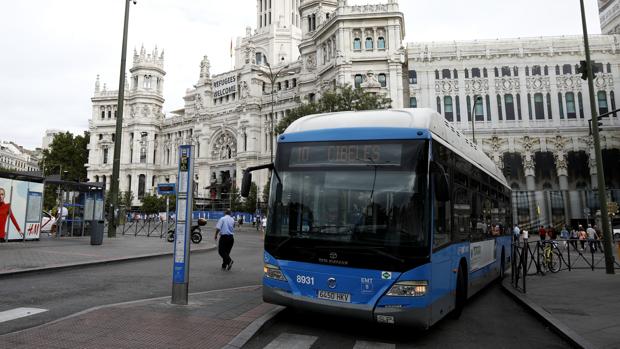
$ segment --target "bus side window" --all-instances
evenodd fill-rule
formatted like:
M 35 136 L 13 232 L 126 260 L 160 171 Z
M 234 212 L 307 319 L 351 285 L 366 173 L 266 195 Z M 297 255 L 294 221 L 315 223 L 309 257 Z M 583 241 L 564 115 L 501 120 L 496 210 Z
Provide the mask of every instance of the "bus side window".
M 451 241 L 451 201 L 442 202 L 435 199 L 434 202 L 434 225 L 433 247 L 437 248 L 450 243 Z
M 470 237 L 470 228 L 469 224 L 471 213 L 471 204 L 469 192 L 466 188 L 456 185 L 455 185 L 453 198 L 454 204 L 453 218 L 454 216 L 455 241 L 467 241 Z

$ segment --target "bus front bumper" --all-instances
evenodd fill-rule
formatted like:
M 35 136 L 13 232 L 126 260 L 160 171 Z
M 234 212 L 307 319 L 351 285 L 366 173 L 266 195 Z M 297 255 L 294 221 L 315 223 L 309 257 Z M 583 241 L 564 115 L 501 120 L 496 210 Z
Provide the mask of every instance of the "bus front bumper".
M 396 307 L 375 307 L 367 305 L 344 303 L 317 299 L 295 295 L 280 289 L 273 288 L 263 285 L 263 300 L 268 303 L 276 304 L 330 315 L 343 316 L 348 317 L 400 326 L 404 326 L 422 329 L 426 329 L 430 326 L 431 312 L 430 306 L 422 308 Z

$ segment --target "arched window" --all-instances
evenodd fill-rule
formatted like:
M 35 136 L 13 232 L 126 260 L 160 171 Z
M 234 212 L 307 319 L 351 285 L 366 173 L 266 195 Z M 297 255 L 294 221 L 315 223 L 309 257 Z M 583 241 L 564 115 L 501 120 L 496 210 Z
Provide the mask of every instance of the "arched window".
M 528 76 L 529 76 L 529 68 L 527 65 L 525 68 L 525 75 Z
M 464 74 L 465 78 L 469 78 L 469 71 L 468 69 L 464 69 Z
M 373 39 L 369 37 L 367 37 L 365 41 L 365 49 L 368 50 L 372 50 L 373 48 Z
M 379 84 L 380 82 L 381 87 L 386 87 L 387 85 L 386 75 L 382 73 L 380 74 L 379 74 L 378 78 Z
M 471 98 L 470 96 L 466 96 L 467 113 L 468 117 L 468 122 L 471 122 L 472 118 L 472 111 L 471 102 Z
M 436 97 L 437 108 L 437 112 L 440 113 L 441 113 L 441 99 L 440 97 Z
M 549 75 L 549 72 L 548 67 L 546 64 L 544 67 L 544 74 L 545 76 Z
M 483 121 L 484 119 L 484 113 L 483 100 L 482 96 L 476 96 L 475 99 L 475 104 L 474 108 L 475 110 L 475 120 L 478 121 Z
M 535 94 L 534 95 L 534 104 L 535 118 L 538 120 L 544 119 L 544 101 L 543 94 L 541 93 L 537 93 Z
M 414 70 L 410 70 L 409 73 L 409 84 L 417 84 L 417 72 Z
M 607 100 L 607 96 L 605 91 L 599 91 L 597 94 L 598 103 L 599 115 L 607 113 L 609 111 L 608 106 Z
M 103 176 L 102 177 L 102 183 L 106 184 L 107 177 L 105 175 Z
M 354 79 L 355 87 L 356 88 L 360 88 L 363 81 L 363 78 L 361 74 L 357 74 Z
M 515 112 L 513 95 L 511 94 L 506 94 L 505 96 L 504 94 L 504 99 L 506 114 L 506 120 L 512 121 L 515 120 Z
M 495 77 L 499 77 L 499 69 L 496 67 L 494 67 L 494 73 Z
M 570 64 L 564 64 L 562 68 L 562 71 L 563 75 L 571 75 L 572 73 L 572 65 Z
M 447 121 L 453 121 L 453 110 L 452 97 L 450 96 L 445 96 L 444 99 L 444 115 Z
M 132 190 L 132 177 L 131 175 L 127 175 L 127 190 L 125 190 L 131 192 Z
M 517 77 L 518 75 L 518 68 L 519 67 L 515 66 L 513 68 L 513 76 Z
M 437 70 L 435 70 L 435 79 L 438 80 L 439 80 L 439 71 Z
M 609 63 L 608 62 L 606 66 L 607 70 L 607 73 L 611 73 L 611 64 Z
M 355 38 L 353 42 L 353 49 L 356 50 L 361 50 L 361 39 L 359 38 Z
M 483 77 L 486 78 L 488 77 L 487 69 L 485 68 L 483 68 Z
M 99 176 L 95 176 L 94 181 L 96 183 L 100 182 L 99 181 Z
M 458 79 L 458 71 L 455 69 L 454 68 L 452 78 L 454 79 Z
M 560 115 L 560 119 L 564 119 L 564 111 L 563 104 L 562 93 L 560 92 L 558 92 L 559 111 Z
M 552 119 L 552 110 L 551 101 L 551 97 L 550 93 L 547 93 L 546 97 L 547 97 L 546 103 L 547 105 L 547 113 L 548 119 Z
M 409 102 L 410 109 L 411 108 L 417 108 L 417 98 L 415 97 L 410 97 Z
M 262 53 L 258 52 L 255 55 L 256 64 L 258 65 L 262 65 L 263 63 L 262 57 L 263 57 Z
M 455 97 L 456 113 L 456 118 L 457 122 L 459 122 L 461 121 L 460 106 L 460 99 L 458 95 Z
M 556 75 L 560 75 L 560 67 L 561 66 L 557 65 L 555 67 L 555 73 Z
M 498 93 L 496 97 L 497 97 L 498 114 L 498 118 L 500 121 L 503 120 L 502 103 L 501 97 Z
M 489 95 L 487 95 L 485 96 L 486 106 L 486 111 L 487 121 L 491 121 L 491 110 L 490 99 Z
M 379 49 L 383 49 L 387 48 L 385 46 L 385 38 L 383 37 L 379 37 L 377 43 L 377 48 Z
M 142 200 L 143 199 L 145 194 L 146 178 L 144 174 L 140 174 L 142 175 L 139 175 L 138 198 L 140 200 Z
M 534 76 L 541 75 L 541 67 L 538 65 L 534 65 L 532 68 L 532 75 Z
M 578 92 L 578 98 L 579 114 L 580 118 L 584 118 L 584 112 L 583 101 L 583 97 L 581 92 Z
M 477 78 L 475 77 L 479 78 L 481 77 L 481 73 L 479 68 L 472 68 L 471 70 L 472 78 Z
M 522 120 L 521 104 L 521 100 L 520 95 L 518 92 L 516 95 L 517 110 L 518 120 Z
M 443 69 L 442 72 L 442 79 L 449 79 L 451 78 L 450 74 L 450 70 L 448 69 Z
M 611 109 L 612 111 L 616 110 L 615 96 L 614 91 L 611 91 L 610 93 Z M 617 117 L 617 113 L 614 113 L 613 116 L 616 117 Z
M 156 184 L 156 176 L 152 176 L 152 182 L 151 187 L 154 188 L 155 188 Z
M 573 92 L 567 92 L 565 95 L 567 118 L 571 119 L 575 119 L 576 118 L 575 97 Z
M 527 95 L 528 108 L 528 112 L 529 118 L 531 120 L 533 119 L 532 108 L 532 104 L 531 95 L 529 92 Z

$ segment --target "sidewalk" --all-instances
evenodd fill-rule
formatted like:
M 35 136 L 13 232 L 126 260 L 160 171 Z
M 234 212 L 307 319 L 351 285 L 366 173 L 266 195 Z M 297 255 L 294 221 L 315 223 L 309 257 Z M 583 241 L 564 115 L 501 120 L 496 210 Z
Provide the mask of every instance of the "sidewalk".
M 576 345 L 586 348 L 620 348 L 620 282 L 620 274 L 607 275 L 604 270 L 563 270 L 556 274 L 548 273 L 543 276 L 527 276 L 527 294 L 522 293 L 513 289 L 510 283 L 510 275 L 506 275 L 503 285 L 506 290 L 545 320 L 554 328 L 562 333 Z
M 0 336 L 0 348 L 65 348 L 147 348 L 151 349 L 178 348 L 240 348 L 268 321 L 283 308 L 263 303 L 261 287 L 257 285 L 246 287 L 189 294 L 189 305 L 171 305 L 169 296 L 97 307 L 33 328 Z M 0 277 L 7 277 L 13 274 L 143 258 L 172 254 L 173 245 L 158 237 L 132 236 L 119 236 L 115 238 L 104 237 L 103 245 L 91 246 L 89 237 L 59 238 L 42 237 L 40 241 L 0 243 Z M 204 239 L 199 245 L 191 244 L 191 250 L 195 252 L 210 251 L 217 247 L 211 240 Z M 252 226 L 239 228 L 254 233 Z
M 174 245 L 158 237 L 150 237 L 126 235 L 118 235 L 114 239 L 104 236 L 103 245 L 90 245 L 90 237 L 71 237 L 51 238 L 44 234 L 40 241 L 10 242 L 0 244 L 0 276 L 27 272 L 95 264 L 167 255 L 172 255 Z M 215 249 L 214 243 L 206 238 L 199 244 L 191 244 L 191 251 L 206 251 Z
M 124 303 L 91 309 L 35 328 L 0 336 L 0 347 L 16 349 L 37 348 L 62 349 L 103 348 L 130 349 L 199 348 L 241 348 L 261 326 L 283 308 L 262 302 L 261 286 L 248 287 L 191 294 L 189 298 L 191 304 L 184 306 L 170 304 L 170 297 Z

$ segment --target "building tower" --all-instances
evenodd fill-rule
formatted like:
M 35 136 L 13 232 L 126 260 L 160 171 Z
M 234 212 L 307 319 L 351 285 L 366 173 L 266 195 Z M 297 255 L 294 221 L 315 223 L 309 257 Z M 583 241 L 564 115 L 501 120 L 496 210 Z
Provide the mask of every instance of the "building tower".
M 601 34 L 620 34 L 620 0 L 598 0 L 599 14 L 601 29 Z

